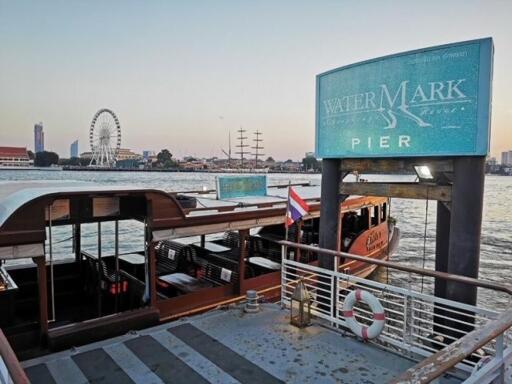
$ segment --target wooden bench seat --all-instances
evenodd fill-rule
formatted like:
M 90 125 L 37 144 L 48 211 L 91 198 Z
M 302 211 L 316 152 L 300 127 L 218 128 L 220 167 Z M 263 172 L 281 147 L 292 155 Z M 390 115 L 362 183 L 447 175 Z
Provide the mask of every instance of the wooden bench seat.
M 188 293 L 197 291 L 201 289 L 213 287 L 214 286 L 211 282 L 199 279 L 183 273 L 174 273 L 166 275 L 159 277 L 159 280 L 164 282 L 172 286 L 178 290 L 183 293 Z

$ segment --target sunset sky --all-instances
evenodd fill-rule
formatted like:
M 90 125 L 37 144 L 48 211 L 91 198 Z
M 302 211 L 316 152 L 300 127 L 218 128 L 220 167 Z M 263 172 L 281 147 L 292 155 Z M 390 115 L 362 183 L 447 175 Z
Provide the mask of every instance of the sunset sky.
M 22 1 L 0 0 L 0 145 L 25 146 L 33 149 L 33 125 L 41 120 L 44 124 L 46 148 L 68 158 L 70 143 L 78 138 L 80 152 L 89 150 L 88 129 L 94 113 L 101 108 L 111 108 L 118 115 L 122 128 L 122 146 L 136 151 L 168 149 L 176 156 L 221 156 L 220 148 L 227 148 L 229 129 L 234 139 L 238 127 L 243 126 L 249 136 L 257 129 L 263 132 L 265 153 L 277 159 L 299 159 L 314 148 L 315 75 L 330 69 L 371 58 L 418 48 L 491 36 L 495 44 L 491 153 L 498 158 L 501 151 L 512 149 L 512 1 L 506 1 L 217 1 Z

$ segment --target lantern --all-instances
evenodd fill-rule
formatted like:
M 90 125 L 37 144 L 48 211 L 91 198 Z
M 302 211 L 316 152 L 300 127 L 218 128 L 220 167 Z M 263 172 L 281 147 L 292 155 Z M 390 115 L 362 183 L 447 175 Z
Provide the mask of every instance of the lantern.
M 300 328 L 308 326 L 311 322 L 311 297 L 304 284 L 303 278 L 301 278 L 296 287 L 291 297 L 291 316 L 290 323 Z

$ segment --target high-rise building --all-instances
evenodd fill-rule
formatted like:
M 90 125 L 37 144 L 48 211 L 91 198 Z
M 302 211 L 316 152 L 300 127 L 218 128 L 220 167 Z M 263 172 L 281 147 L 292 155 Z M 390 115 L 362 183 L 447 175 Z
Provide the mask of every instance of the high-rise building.
M 151 150 L 143 150 L 143 159 L 147 161 L 150 157 L 155 155 L 155 152 Z
M 76 157 L 78 157 L 78 140 L 75 140 L 70 146 L 70 156 L 71 158 Z
M 512 150 L 510 150 L 508 151 L 502 152 L 501 157 L 501 164 L 505 166 L 512 166 Z
M 44 139 L 43 124 L 44 123 L 40 122 L 34 125 L 34 143 L 35 141 L 34 147 L 34 151 L 35 153 L 44 151 Z

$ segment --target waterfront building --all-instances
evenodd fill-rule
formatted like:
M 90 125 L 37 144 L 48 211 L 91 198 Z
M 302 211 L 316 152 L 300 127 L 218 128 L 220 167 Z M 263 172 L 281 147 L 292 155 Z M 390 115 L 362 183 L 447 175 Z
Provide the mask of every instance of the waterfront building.
M 129 149 L 124 148 L 120 148 L 116 158 L 116 161 L 125 160 L 138 160 L 142 159 L 142 155 L 135 153 Z
M 43 124 L 44 123 L 40 122 L 34 125 L 34 151 L 35 153 L 44 151 L 44 139 Z
M 70 146 L 70 158 L 77 157 L 78 157 L 78 140 L 75 140 Z
M 0 167 L 27 167 L 33 165 L 33 161 L 29 158 L 27 150 L 25 147 L 0 147 Z
M 504 166 L 512 166 L 512 150 L 510 150 L 508 151 L 502 152 L 501 157 L 501 164 Z
M 93 153 L 89 151 L 85 152 L 84 152 L 80 154 L 80 158 L 85 159 L 92 159 Z

